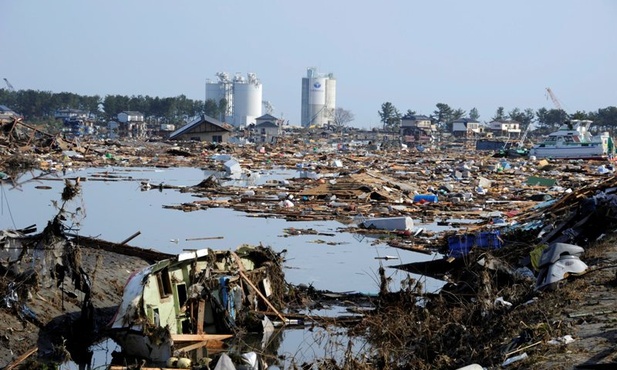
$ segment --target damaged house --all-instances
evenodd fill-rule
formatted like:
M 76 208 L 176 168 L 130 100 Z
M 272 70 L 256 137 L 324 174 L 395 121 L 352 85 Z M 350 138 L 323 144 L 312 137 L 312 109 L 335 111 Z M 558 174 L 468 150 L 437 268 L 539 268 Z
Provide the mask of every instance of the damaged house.
M 127 355 L 158 362 L 164 362 L 172 356 L 174 342 L 211 340 L 218 341 L 232 337 L 239 325 L 254 331 L 263 331 L 260 318 L 256 319 L 249 313 L 259 311 L 273 311 L 281 317 L 273 304 L 281 302 L 283 297 L 284 279 L 279 257 L 270 248 L 242 246 L 235 252 L 204 249 L 182 253 L 174 258 L 161 261 L 137 272 L 127 282 L 122 301 L 110 326 L 111 337 L 119 344 Z
M 199 141 L 218 143 L 228 142 L 233 131 L 233 127 L 226 123 L 224 123 L 206 115 L 202 115 L 191 122 L 171 133 L 168 139 L 172 140 Z

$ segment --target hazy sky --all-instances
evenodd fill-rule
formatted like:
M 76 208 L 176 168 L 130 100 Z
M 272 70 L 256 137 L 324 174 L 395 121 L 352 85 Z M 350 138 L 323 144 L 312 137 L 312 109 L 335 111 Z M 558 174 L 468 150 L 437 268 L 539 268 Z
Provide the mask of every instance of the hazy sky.
M 256 74 L 263 84 L 263 97 L 274 105 L 274 115 L 300 124 L 301 81 L 310 66 L 323 73 L 333 73 L 337 81 L 337 106 L 352 111 L 356 119 L 350 125 L 360 127 L 379 126 L 379 111 L 383 102 L 392 102 L 403 114 L 408 108 L 429 116 L 439 102 L 468 111 L 475 106 L 479 111 L 481 121 L 489 121 L 497 109 L 555 107 L 545 92 L 549 86 L 569 113 L 579 110 L 590 111 L 617 105 L 617 0 L 480 0 L 424 1 L 400 0 L 387 1 L 315 0 L 308 1 L 236 0 L 146 0 L 0 0 L 0 78 L 7 78 L 15 88 L 89 95 L 142 95 L 172 97 L 183 94 L 192 99 L 204 99 L 206 79 L 216 80 L 216 72 Z

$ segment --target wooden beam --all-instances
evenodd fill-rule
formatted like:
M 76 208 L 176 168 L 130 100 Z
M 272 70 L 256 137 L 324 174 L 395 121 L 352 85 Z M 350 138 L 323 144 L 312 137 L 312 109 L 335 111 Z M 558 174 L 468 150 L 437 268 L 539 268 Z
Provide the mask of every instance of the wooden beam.
M 231 338 L 234 336 L 231 334 L 171 334 L 171 337 L 174 342 L 186 342 L 193 341 L 198 342 L 212 340 L 219 340 L 219 341 Z
M 187 352 L 200 348 L 205 347 L 209 349 L 222 349 L 225 347 L 225 343 L 223 341 L 217 340 L 207 340 L 196 343 L 180 348 L 177 349 L 178 351 L 183 352 Z
M 201 299 L 200 299 L 198 303 L 197 314 L 197 334 L 203 334 L 203 326 L 205 315 L 205 301 Z
M 33 354 L 38 351 L 38 347 L 34 347 L 23 354 L 5 368 L 5 370 L 11 370 L 18 367 L 20 364 Z
M 141 231 L 137 231 L 129 237 L 123 241 L 119 243 L 119 245 L 123 245 L 127 243 L 133 239 L 141 234 Z
M 149 261 L 155 262 L 176 257 L 176 255 L 164 253 L 149 249 L 126 245 L 121 245 L 117 243 L 66 232 L 65 235 L 75 238 L 74 241 L 81 246 L 90 248 L 101 249 L 123 255 L 133 256 L 148 260 Z
M 284 316 L 280 313 L 262 293 L 250 280 L 244 273 L 244 267 L 239 256 L 235 252 L 231 252 L 235 259 L 237 263 L 239 270 L 239 274 L 245 281 L 264 301 L 269 308 L 273 310 L 273 311 L 281 320 L 284 326 L 286 321 Z
M 173 368 L 153 367 L 139 367 L 140 370 L 177 370 L 177 368 Z M 135 368 L 133 367 L 129 367 L 117 365 L 112 365 L 107 369 L 110 370 L 127 370 Z
M 222 236 L 214 236 L 212 237 L 202 237 L 186 238 L 185 241 L 192 241 L 209 240 L 224 239 L 224 237 Z

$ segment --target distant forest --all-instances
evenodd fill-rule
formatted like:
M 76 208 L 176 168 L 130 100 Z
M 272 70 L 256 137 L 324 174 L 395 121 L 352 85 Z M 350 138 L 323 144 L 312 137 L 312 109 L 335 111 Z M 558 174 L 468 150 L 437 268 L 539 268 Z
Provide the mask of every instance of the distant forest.
M 54 122 L 54 113 L 60 109 L 77 109 L 89 112 L 96 121 L 105 122 L 114 119 L 118 113 L 125 111 L 140 111 L 147 120 L 155 119 L 160 122 L 182 125 L 188 120 L 205 112 L 210 116 L 220 119 L 220 112 L 225 112 L 227 102 L 192 100 L 183 95 L 164 98 L 137 95 L 139 96 L 108 95 L 103 97 L 97 95 L 91 96 L 84 96 L 68 92 L 56 93 L 46 91 L 24 90 L 12 90 L 1 88 L 0 93 L 0 105 L 4 105 L 23 116 L 25 120 L 35 124 L 48 124 Z M 502 107 L 497 108 L 492 120 L 512 119 L 520 122 L 523 128 L 530 123 L 536 123 L 539 128 L 546 130 L 554 128 L 567 119 L 589 119 L 595 122 L 593 126 L 601 130 L 617 131 L 617 107 L 611 106 L 595 111 L 567 113 L 560 109 L 551 109 L 541 108 L 537 110 L 515 108 L 508 112 Z M 443 103 L 438 103 L 436 111 L 430 117 L 444 130 L 450 129 L 452 120 L 463 117 L 473 118 L 478 114 L 474 107 L 468 114 L 460 109 L 455 110 Z M 379 114 L 385 126 L 395 126 L 400 123 L 401 114 L 390 102 L 382 104 Z M 408 114 L 416 112 L 408 110 Z
M 91 96 L 84 96 L 66 92 L 58 93 L 30 90 L 22 90 L 10 91 L 6 89 L 0 89 L 0 104 L 8 107 L 23 116 L 25 120 L 34 123 L 42 123 L 54 119 L 54 113 L 60 109 L 78 109 L 89 113 L 98 121 L 105 122 L 115 118 L 117 114 L 126 111 L 139 111 L 147 118 L 163 119 L 167 123 L 180 124 L 185 123 L 186 119 L 196 116 L 204 112 L 204 101 L 187 99 L 184 95 L 168 98 L 164 98 L 145 96 L 134 96 L 108 95 L 103 98 L 97 95 Z

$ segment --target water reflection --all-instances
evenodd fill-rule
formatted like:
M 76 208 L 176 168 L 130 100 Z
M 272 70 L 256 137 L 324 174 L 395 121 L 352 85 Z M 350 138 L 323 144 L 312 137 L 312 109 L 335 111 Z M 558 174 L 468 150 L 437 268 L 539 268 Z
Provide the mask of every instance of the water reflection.
M 377 271 L 380 265 L 390 265 L 387 261 L 374 259 L 381 256 L 397 256 L 396 264 L 430 260 L 437 257 L 393 248 L 383 244 L 375 244 L 373 238 L 337 231 L 345 225 L 335 221 L 290 221 L 274 218 L 247 217 L 244 213 L 224 208 L 213 208 L 192 212 L 165 209 L 163 206 L 193 201 L 195 197 L 189 193 L 183 193 L 175 189 L 163 189 L 159 191 L 140 191 L 140 181 L 145 180 L 180 186 L 196 185 L 209 175 L 200 169 L 184 168 L 163 169 L 153 168 L 112 168 L 106 169 L 85 169 L 64 174 L 56 173 L 30 181 L 23 179 L 18 187 L 2 185 L 3 205 L 0 217 L 2 228 L 19 228 L 36 223 L 40 231 L 58 210 L 51 204 L 60 198 L 64 178 L 82 177 L 82 194 L 76 205 L 79 211 L 69 225 L 75 233 L 119 243 L 139 231 L 140 235 L 128 244 L 153 249 L 167 253 L 176 254 L 187 248 L 233 249 L 242 244 L 261 244 L 272 246 L 275 251 L 287 250 L 286 278 L 293 284 L 312 284 L 315 288 L 324 290 L 375 293 L 379 290 Z M 285 236 L 284 230 L 291 227 L 298 229 L 313 229 L 322 235 L 305 235 Z M 399 283 L 408 274 L 393 270 L 389 272 L 395 290 Z M 425 284 L 429 290 L 439 289 L 440 283 L 428 279 Z M 52 188 L 47 190 L 36 189 L 37 185 L 46 185 Z M 267 175 L 261 175 L 261 181 L 268 181 Z M 109 180 L 99 182 L 103 175 Z M 274 172 L 277 176 L 284 177 L 280 172 Z M 293 170 L 284 174 L 292 176 Z
M 213 208 L 191 212 L 167 209 L 163 206 L 194 201 L 194 195 L 162 187 L 158 190 L 142 191 L 141 182 L 179 186 L 190 186 L 198 184 L 213 173 L 193 168 L 111 168 L 89 169 L 46 174 L 35 171 L 25 174 L 14 182 L 2 182 L 1 193 L 0 225 L 1 229 L 26 227 L 35 223 L 40 231 L 57 212 L 54 202 L 59 201 L 65 178 L 81 178 L 82 193 L 75 206 L 74 217 L 66 222 L 74 233 L 119 243 L 139 231 L 140 235 L 128 244 L 174 254 L 186 249 L 210 248 L 215 249 L 233 249 L 242 244 L 260 244 L 272 246 L 275 251 L 287 250 L 285 272 L 287 281 L 293 284 L 307 284 L 321 290 L 375 294 L 379 291 L 378 269 L 383 266 L 430 260 L 441 257 L 400 250 L 377 242 L 372 238 L 339 231 L 344 225 L 336 221 L 287 221 L 283 219 L 250 217 L 243 213 L 224 208 Z M 325 329 L 316 327 L 311 331 L 304 329 L 286 330 L 278 334 L 270 345 L 273 355 L 310 361 L 346 347 L 344 329 Z M 272 170 L 250 180 L 258 185 L 269 180 L 284 180 L 295 176 L 296 170 Z M 386 269 L 393 290 L 397 290 L 409 274 L 393 269 Z M 102 344 L 104 351 L 94 351 L 94 364 L 109 360 L 109 349 L 117 346 L 111 340 Z M 284 230 L 291 227 L 298 229 L 315 229 L 320 235 L 285 235 Z M 432 279 L 415 276 L 421 280 L 428 291 L 438 290 L 442 283 Z M 392 263 L 378 257 L 393 256 L 398 259 Z M 435 227 L 435 231 L 444 226 L 425 225 L 421 227 Z M 66 369 L 72 369 L 68 363 Z

